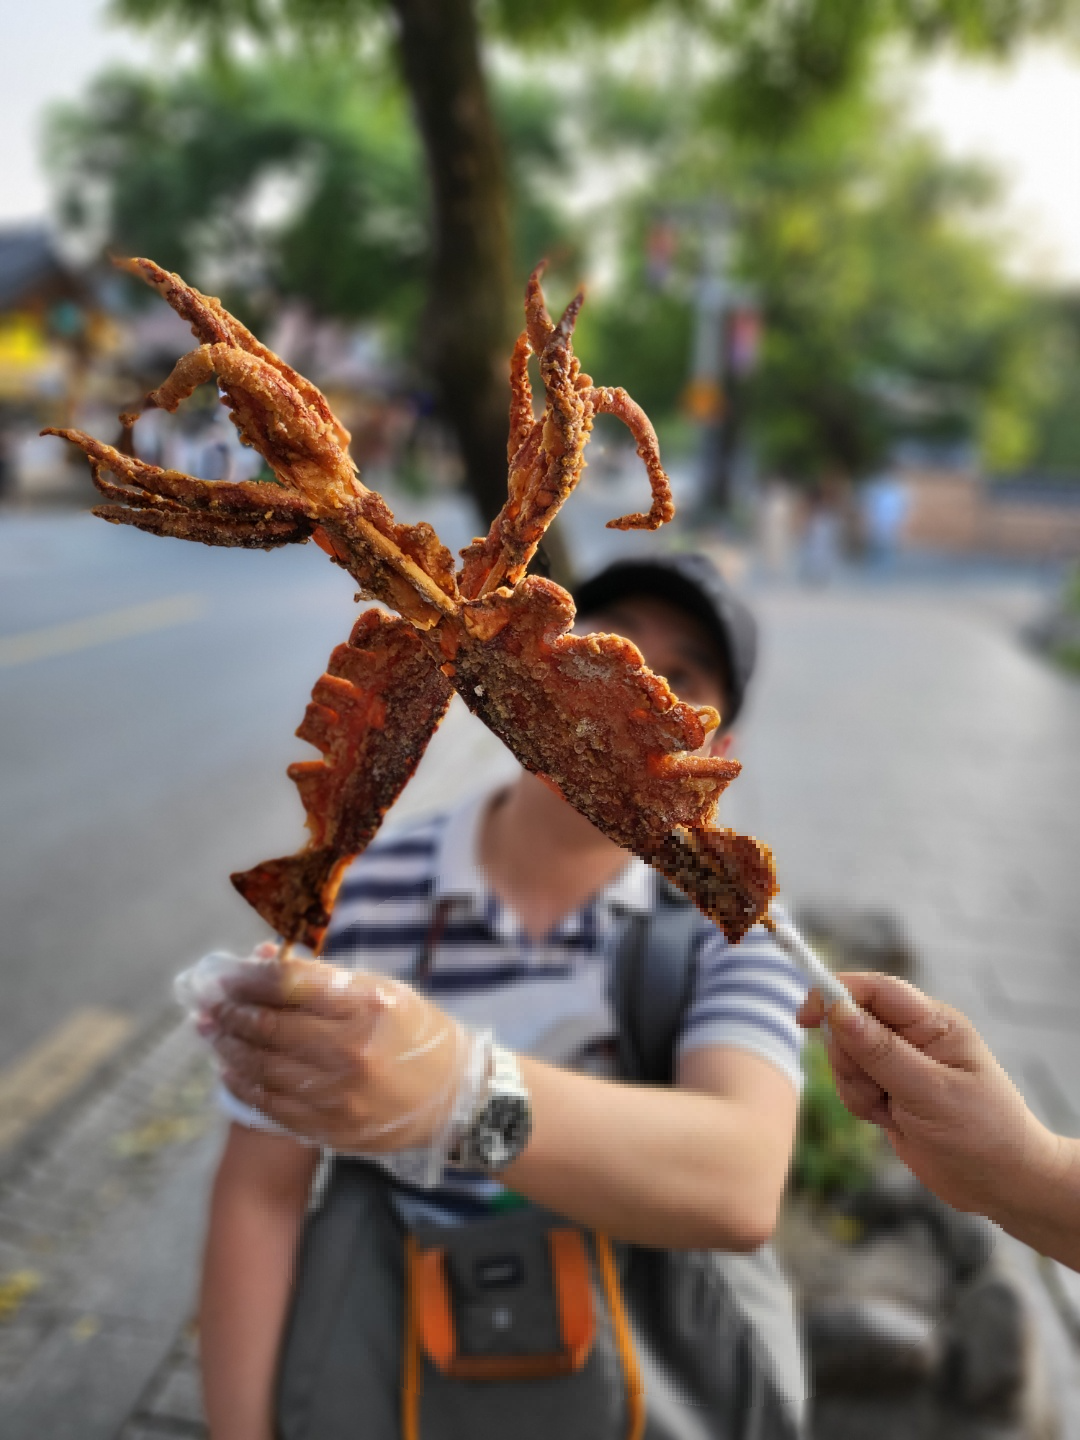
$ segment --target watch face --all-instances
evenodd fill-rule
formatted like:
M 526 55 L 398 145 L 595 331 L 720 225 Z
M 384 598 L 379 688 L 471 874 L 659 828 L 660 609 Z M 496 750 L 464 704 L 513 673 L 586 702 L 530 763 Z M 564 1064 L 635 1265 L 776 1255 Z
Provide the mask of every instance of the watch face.
M 474 1145 L 478 1157 L 486 1169 L 495 1170 L 501 1168 L 515 1158 L 525 1146 L 531 1130 L 531 1115 L 527 1096 L 503 1093 L 491 1097 L 476 1127 Z

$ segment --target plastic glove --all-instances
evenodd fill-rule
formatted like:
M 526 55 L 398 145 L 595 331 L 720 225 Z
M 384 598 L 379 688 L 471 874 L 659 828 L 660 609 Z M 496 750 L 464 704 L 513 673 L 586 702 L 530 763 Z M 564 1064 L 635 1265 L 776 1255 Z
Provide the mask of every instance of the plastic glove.
M 201 1030 L 215 1047 L 229 1091 L 291 1133 L 340 1152 L 375 1158 L 409 1184 L 437 1185 L 456 1139 L 471 1117 L 486 1085 L 490 1062 L 491 1034 L 471 1032 L 406 984 L 386 978 L 294 958 L 281 963 L 262 946 L 254 957 L 236 962 L 218 955 L 207 957 L 203 974 L 185 974 L 177 990 L 194 999 Z

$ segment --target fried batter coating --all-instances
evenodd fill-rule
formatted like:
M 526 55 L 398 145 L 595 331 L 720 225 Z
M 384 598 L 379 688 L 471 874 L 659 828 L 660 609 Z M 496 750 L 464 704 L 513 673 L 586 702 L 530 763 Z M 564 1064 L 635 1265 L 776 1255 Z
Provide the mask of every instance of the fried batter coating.
M 591 387 L 587 393 L 596 413 L 610 414 L 621 420 L 631 432 L 637 444 L 637 453 L 645 465 L 652 491 L 652 505 L 648 513 L 633 513 L 607 522 L 607 528 L 625 530 L 638 528 L 655 529 L 674 518 L 675 508 L 668 478 L 660 462 L 659 445 L 654 428 L 643 410 L 622 388 Z
M 326 672 L 317 682 L 297 735 L 322 751 L 322 760 L 296 763 L 288 768 L 305 808 L 311 840 L 298 854 L 271 860 L 231 877 L 236 889 L 280 934 L 319 950 L 344 871 L 352 859 L 366 848 L 416 767 L 454 692 L 438 668 L 432 665 L 415 629 L 406 621 L 370 609 L 358 619 L 347 644 L 334 648 Z
M 630 428 L 645 466 L 653 497 L 650 511 L 631 514 L 610 522 L 611 529 L 655 528 L 671 519 L 675 511 L 668 479 L 661 464 L 655 432 L 644 413 L 623 390 L 594 386 L 573 351 L 571 336 L 585 295 L 577 293 L 556 326 L 547 311 L 540 282 L 542 266 L 533 271 L 526 288 L 526 328 L 516 343 L 511 362 L 508 499 L 486 537 L 480 538 L 464 551 L 458 588 L 467 599 L 485 596 L 502 585 L 514 586 L 521 579 L 546 529 L 577 484 L 585 467 L 585 450 L 596 413 L 610 413 Z M 534 422 L 527 364 L 530 351 L 537 355 L 546 398 L 544 414 Z
M 241 437 L 259 451 L 280 481 L 280 488 L 251 482 L 234 485 L 205 481 L 143 465 L 77 431 L 50 430 L 84 449 L 96 474 L 106 469 L 135 485 L 188 506 L 233 512 L 237 520 L 217 524 L 169 517 L 172 506 L 109 493 L 122 504 L 100 508 L 101 518 L 158 533 L 226 545 L 274 545 L 307 538 L 313 533 L 334 560 L 350 571 L 364 595 L 387 604 L 418 625 L 432 625 L 453 603 L 456 592 L 453 558 L 428 525 L 398 525 L 382 497 L 362 484 L 345 447 L 348 437 L 319 390 L 263 346 L 213 298 L 205 296 L 148 260 L 133 260 L 124 266 L 156 288 L 205 343 L 179 360 L 167 380 L 146 398 L 146 406 L 173 411 L 200 384 L 216 377 Z M 297 518 L 290 529 L 281 519 L 282 499 L 269 500 L 268 490 L 295 503 L 287 508 Z M 133 412 L 120 418 L 132 426 L 139 416 Z
M 188 322 L 196 338 L 203 344 L 229 343 L 271 364 L 295 388 L 322 419 L 331 425 L 339 445 L 348 448 L 351 436 L 334 414 L 321 391 L 262 343 L 224 308 L 216 297 L 206 296 L 186 284 L 179 275 L 166 271 L 148 258 L 118 260 L 118 266 L 157 290 L 178 315 Z

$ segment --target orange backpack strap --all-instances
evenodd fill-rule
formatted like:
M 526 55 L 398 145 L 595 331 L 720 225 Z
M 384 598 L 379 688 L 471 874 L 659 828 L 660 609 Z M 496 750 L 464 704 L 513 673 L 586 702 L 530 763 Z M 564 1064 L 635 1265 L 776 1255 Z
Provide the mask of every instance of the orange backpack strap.
M 416 1274 L 420 1253 L 412 1235 L 405 1238 L 405 1325 L 402 1382 L 402 1440 L 419 1440 L 419 1407 L 422 1377 L 421 1348 L 418 1321 Z
M 600 1232 L 593 1233 L 600 1272 L 615 1335 L 616 1343 L 623 1369 L 627 1391 L 629 1420 L 627 1440 L 641 1440 L 646 1419 L 644 1385 L 623 1301 L 614 1255 L 608 1238 Z
M 554 1229 L 550 1234 L 550 1249 L 556 1289 L 561 1337 L 570 1369 L 579 1370 L 586 1362 L 594 1340 L 595 1324 L 588 1258 L 583 1234 L 578 1229 Z

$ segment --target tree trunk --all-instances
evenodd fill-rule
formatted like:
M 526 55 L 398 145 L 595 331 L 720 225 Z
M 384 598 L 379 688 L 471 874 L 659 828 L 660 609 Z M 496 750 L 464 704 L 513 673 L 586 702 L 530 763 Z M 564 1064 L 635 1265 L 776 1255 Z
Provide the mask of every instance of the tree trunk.
M 433 257 L 421 352 L 435 380 L 442 410 L 460 444 L 468 486 L 487 524 L 507 498 L 508 352 L 515 331 L 512 292 L 509 199 L 501 145 L 484 78 L 474 0 L 390 0 L 398 21 L 398 50 L 426 153 L 433 215 Z

